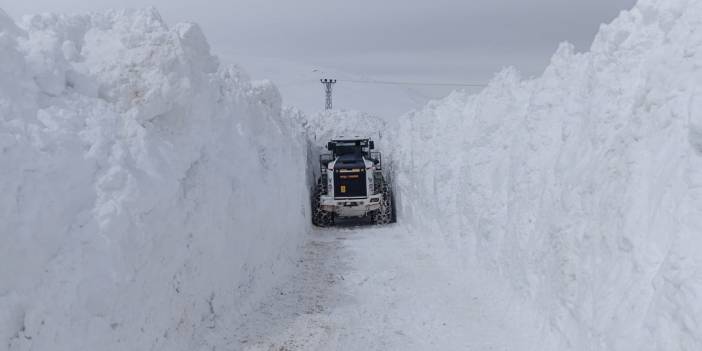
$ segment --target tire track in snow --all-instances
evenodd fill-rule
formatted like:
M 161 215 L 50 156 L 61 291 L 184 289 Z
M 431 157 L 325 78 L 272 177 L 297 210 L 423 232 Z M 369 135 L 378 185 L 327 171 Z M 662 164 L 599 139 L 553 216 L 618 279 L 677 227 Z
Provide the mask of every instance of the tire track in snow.
M 319 231 L 315 230 L 304 248 L 304 253 L 297 263 L 297 271 L 287 283 L 277 288 L 259 307 L 234 333 L 239 344 L 239 349 L 250 351 L 269 350 L 282 351 L 305 350 L 334 350 L 335 328 L 334 321 L 329 317 L 333 307 L 348 298 L 338 293 L 336 285 L 343 278 L 343 274 L 347 268 L 341 252 L 345 238 L 351 231 L 347 230 Z
M 483 277 L 442 257 L 441 249 L 426 246 L 427 241 L 400 225 L 392 225 L 385 227 L 338 228 L 328 230 L 315 230 L 306 245 L 296 273 L 286 284 L 278 288 L 234 333 L 239 343 L 235 350 L 256 351 L 342 350 L 449 350 L 498 351 L 519 349 L 530 350 L 524 345 L 539 345 L 534 335 L 538 327 L 519 325 L 510 317 L 519 312 L 520 307 L 513 298 Z

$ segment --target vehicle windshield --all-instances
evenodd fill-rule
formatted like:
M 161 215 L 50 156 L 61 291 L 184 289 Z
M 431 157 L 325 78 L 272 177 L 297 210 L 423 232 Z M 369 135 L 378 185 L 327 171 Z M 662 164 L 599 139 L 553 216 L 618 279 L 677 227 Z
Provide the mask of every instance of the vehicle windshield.
M 363 151 L 360 143 L 352 142 L 340 142 L 335 145 L 334 151 L 337 156 L 350 155 L 361 156 Z

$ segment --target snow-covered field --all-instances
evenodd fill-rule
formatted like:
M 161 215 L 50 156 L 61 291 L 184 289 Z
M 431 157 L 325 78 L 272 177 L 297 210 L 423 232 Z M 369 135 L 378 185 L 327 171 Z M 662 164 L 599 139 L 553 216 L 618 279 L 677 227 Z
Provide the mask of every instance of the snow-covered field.
M 237 68 L 219 65 L 196 24 L 165 25 L 153 9 L 78 16 L 39 15 L 17 22 L 0 13 L 0 163 L 0 281 L 0 350 L 230 349 L 235 350 L 702 350 L 702 255 L 702 80 L 702 2 L 691 0 L 640 0 L 636 7 L 601 29 L 589 53 L 578 53 L 563 43 L 542 77 L 524 81 L 512 68 L 502 72 L 479 94 L 455 93 L 394 121 L 348 110 L 307 115 L 294 109 L 281 109 L 281 97 L 272 83 L 252 82 Z M 310 229 L 308 188 L 319 145 L 335 135 L 361 133 L 375 137 L 394 175 L 400 223 L 383 228 Z
M 291 123 L 292 119 L 281 111 L 281 97 L 270 83 L 253 83 L 238 69 L 219 65 L 197 25 L 181 24 L 168 28 L 153 9 L 78 16 L 44 15 L 26 17 L 17 24 L 0 12 L 0 192 L 0 343 L 1 350 L 125 350 L 129 349 L 194 350 L 223 344 L 230 326 L 238 322 L 248 306 L 289 272 L 309 227 L 305 169 L 305 142 Z

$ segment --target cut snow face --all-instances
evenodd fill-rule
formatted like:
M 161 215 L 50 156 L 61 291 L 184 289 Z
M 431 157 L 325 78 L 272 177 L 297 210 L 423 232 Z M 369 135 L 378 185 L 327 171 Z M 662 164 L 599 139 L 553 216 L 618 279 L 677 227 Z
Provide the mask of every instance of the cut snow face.
M 328 110 L 320 113 L 307 116 L 300 115 L 302 124 L 312 142 L 319 141 L 323 143 L 327 140 L 342 136 L 349 137 L 357 136 L 364 137 L 369 137 L 375 140 L 382 140 L 382 133 L 387 130 L 388 123 L 383 120 L 375 116 L 365 113 L 357 111 L 341 110 Z
M 501 275 L 524 299 L 524 303 L 536 305 L 546 323 L 544 349 L 669 350 L 702 349 L 700 337 L 702 309 L 698 295 L 702 288 L 702 238 L 702 175 L 700 87 L 702 83 L 702 1 L 643 0 L 612 23 L 602 27 L 589 52 L 578 54 L 564 43 L 542 77 L 524 81 L 511 69 L 498 74 L 487 89 L 475 96 L 457 93 L 404 117 L 397 126 L 396 180 L 403 199 L 401 217 L 442 235 L 448 247 L 469 264 L 479 264 Z
M 12 350 L 116 350 L 150 348 L 174 350 L 200 349 L 225 343 L 219 330 L 237 322 L 259 295 L 288 273 L 290 261 L 309 226 L 303 141 L 287 113 L 281 112 L 278 89 L 266 82 L 252 83 L 239 69 L 219 66 L 197 24 L 180 24 L 169 28 L 154 9 L 70 16 L 48 14 L 25 17 L 18 26 L 5 13 L 0 14 L 0 192 L 0 315 L 0 344 Z M 285 181 L 281 183 L 280 170 L 285 170 Z

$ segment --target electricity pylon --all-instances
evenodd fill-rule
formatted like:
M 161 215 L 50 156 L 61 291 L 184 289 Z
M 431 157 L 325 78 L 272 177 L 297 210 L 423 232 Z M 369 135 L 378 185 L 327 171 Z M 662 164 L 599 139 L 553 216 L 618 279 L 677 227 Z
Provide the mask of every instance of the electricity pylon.
M 333 106 L 332 103 L 332 95 L 333 85 L 338 81 L 335 79 L 320 79 L 321 83 L 325 86 L 326 98 L 325 110 L 331 110 Z

